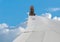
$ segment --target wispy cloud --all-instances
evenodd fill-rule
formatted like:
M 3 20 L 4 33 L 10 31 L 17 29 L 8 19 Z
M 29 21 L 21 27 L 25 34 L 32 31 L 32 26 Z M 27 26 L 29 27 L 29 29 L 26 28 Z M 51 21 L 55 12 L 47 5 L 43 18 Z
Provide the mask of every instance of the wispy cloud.
M 58 11 L 60 11 L 60 8 L 48 8 L 47 11 L 53 12 Z

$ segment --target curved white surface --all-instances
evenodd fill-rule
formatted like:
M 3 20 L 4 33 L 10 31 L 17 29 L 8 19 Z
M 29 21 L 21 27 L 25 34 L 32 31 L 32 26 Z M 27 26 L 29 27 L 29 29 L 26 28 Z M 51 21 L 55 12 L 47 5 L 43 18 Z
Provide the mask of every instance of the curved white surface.
M 58 22 L 47 18 L 42 16 L 31 16 L 28 18 L 28 22 L 26 31 L 24 32 L 13 41 L 14 42 L 60 42 L 60 25 L 59 27 L 60 23 L 58 20 Z

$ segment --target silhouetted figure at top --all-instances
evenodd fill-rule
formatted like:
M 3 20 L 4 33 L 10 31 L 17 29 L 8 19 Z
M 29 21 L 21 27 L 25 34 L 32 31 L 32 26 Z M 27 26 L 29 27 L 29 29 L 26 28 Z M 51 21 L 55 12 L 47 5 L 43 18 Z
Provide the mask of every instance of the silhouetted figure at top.
M 35 16 L 34 9 L 33 5 L 32 7 L 31 5 L 30 10 L 29 16 Z

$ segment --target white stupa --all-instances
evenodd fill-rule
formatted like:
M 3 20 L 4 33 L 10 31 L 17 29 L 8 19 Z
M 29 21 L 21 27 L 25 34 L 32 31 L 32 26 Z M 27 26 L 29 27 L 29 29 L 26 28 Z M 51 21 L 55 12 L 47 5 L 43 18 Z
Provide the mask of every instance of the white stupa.
M 37 16 L 34 14 L 33 13 L 35 12 L 30 12 L 28 19 L 28 22 L 26 30 L 24 32 L 23 31 L 21 35 L 16 38 L 13 42 L 60 42 L 60 21 L 56 21 L 51 19 L 46 16 Z M 34 11 L 32 6 L 31 10 Z M 48 16 L 49 16 L 49 15 L 48 14 Z

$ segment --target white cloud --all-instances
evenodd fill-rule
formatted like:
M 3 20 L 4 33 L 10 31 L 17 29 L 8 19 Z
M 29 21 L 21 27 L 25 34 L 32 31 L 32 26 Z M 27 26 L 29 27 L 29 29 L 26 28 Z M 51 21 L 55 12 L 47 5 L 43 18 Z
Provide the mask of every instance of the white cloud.
M 53 19 L 54 20 L 60 21 L 60 17 L 55 16 Z
M 60 17 L 58 17 L 59 22 L 60 21 Z
M 4 28 L 3 33 L 7 33 L 11 30 L 8 29 L 5 29 Z
M 25 32 L 25 29 L 21 27 L 19 27 L 19 28 L 21 32 Z
M 22 31 L 24 31 L 23 28 L 20 28 L 20 29 L 17 27 L 13 26 L 9 26 L 9 25 L 5 23 L 1 23 L 0 26 L 0 41 L 3 42 L 12 42 L 13 39 L 18 36 L 21 32 Z M 10 28 L 10 29 L 9 30 L 9 28 Z M 12 30 L 12 28 L 13 28 L 13 29 Z M 15 29 L 14 30 L 14 28 L 15 28 Z M 20 30 L 21 30 L 21 31 L 20 32 Z M 3 41 L 3 39 L 4 39 L 4 40 Z
M 49 8 L 47 11 L 53 12 L 58 11 L 60 11 L 60 8 Z
M 46 14 L 42 14 L 42 16 L 47 18 L 52 19 L 51 17 L 52 17 L 51 13 L 44 13 Z M 53 20 L 55 20 L 60 21 L 60 17 L 55 16 L 54 18 L 53 16 Z
M 51 19 L 52 16 L 51 13 L 45 13 L 47 18 Z
M 58 20 L 57 16 L 56 16 L 52 19 L 54 20 Z
M 41 16 L 43 16 L 49 18 L 50 20 L 52 16 L 51 13 L 46 13 Z
M 0 24 L 0 29 L 7 28 L 9 26 L 5 23 L 1 23 L 3 24 Z
M 8 25 L 6 23 L 2 23 L 1 25 L 0 23 L 0 29 L 1 31 L 0 30 L 1 33 L 5 33 L 9 32 Z

